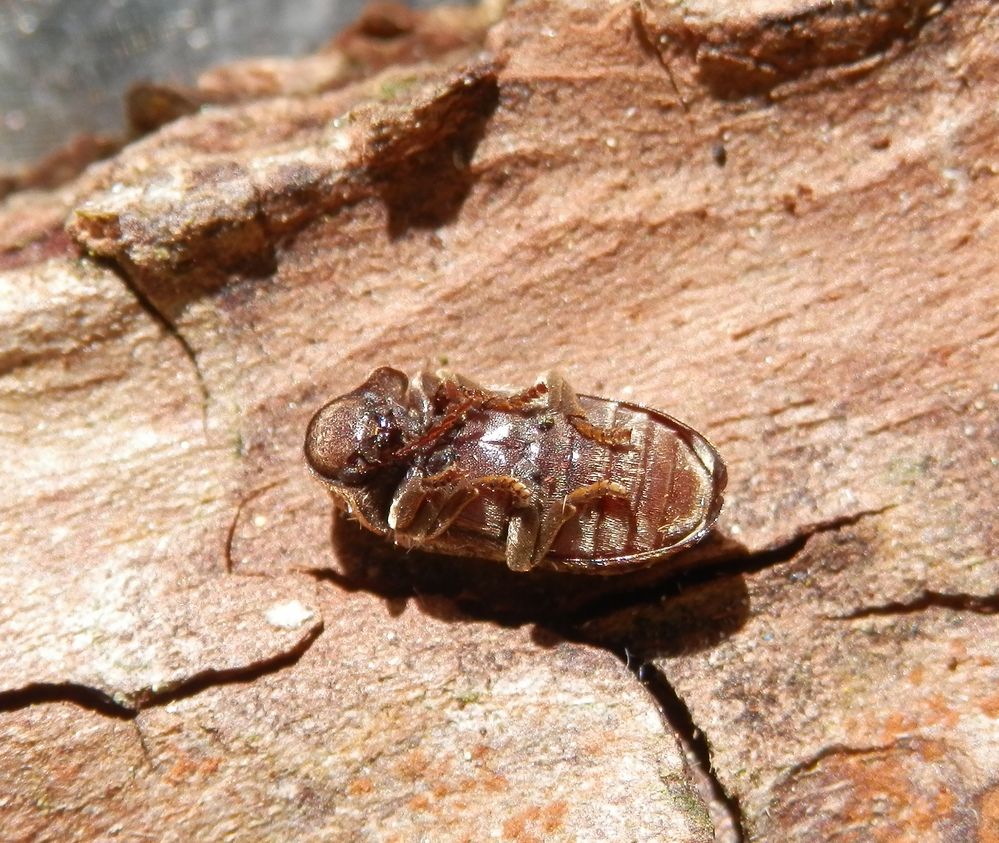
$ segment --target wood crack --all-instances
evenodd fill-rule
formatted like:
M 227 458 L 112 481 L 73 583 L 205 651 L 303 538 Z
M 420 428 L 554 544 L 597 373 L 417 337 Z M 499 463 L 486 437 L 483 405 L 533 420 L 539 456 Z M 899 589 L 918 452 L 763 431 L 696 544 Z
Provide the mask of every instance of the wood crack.
M 689 112 L 689 106 L 678 85 L 669 62 L 661 49 L 660 40 L 663 36 L 655 37 L 651 31 L 646 16 L 646 9 L 644 3 L 638 0 L 632 8 L 632 23 L 641 47 L 647 54 L 655 58 L 665 73 L 684 111 Z
M 789 540 L 758 551 L 737 551 L 704 560 L 703 564 L 680 573 L 670 584 L 670 594 L 718 580 L 757 573 L 768 568 L 789 562 L 800 554 L 814 536 L 853 526 L 868 518 L 883 514 L 896 505 L 890 505 L 879 508 L 863 510 L 801 527 Z M 616 594 L 588 605 L 572 617 L 572 625 L 582 625 L 630 608 L 660 603 L 667 598 L 661 585 L 654 587 Z
M 317 628 L 292 647 L 271 657 L 231 669 L 211 669 L 200 671 L 162 691 L 147 690 L 134 695 L 134 705 L 120 702 L 106 692 L 81 683 L 39 683 L 0 693 L 0 713 L 16 711 L 36 705 L 63 702 L 115 719 L 133 720 L 141 710 L 162 706 L 181 699 L 193 696 L 207 689 L 227 685 L 248 683 L 295 665 L 324 631 L 324 625 L 321 621 Z
M 0 712 L 11 712 L 37 705 L 63 702 L 111 718 L 123 720 L 133 720 L 137 713 L 135 709 L 117 702 L 104 692 L 88 686 L 76 683 L 39 683 L 0 693 Z
M 201 418 L 203 433 L 208 437 L 208 416 L 211 397 L 206 379 L 197 358 L 197 351 L 172 320 L 153 301 L 132 278 L 117 259 L 95 257 L 93 260 L 114 274 L 132 295 L 140 307 L 165 333 L 176 341 L 182 353 L 189 362 L 193 371 L 197 388 L 201 398 Z
M 234 574 L 234 564 L 232 556 L 233 547 L 240 518 L 244 508 L 261 495 L 272 489 L 281 485 L 287 481 L 287 477 L 283 477 L 252 490 L 240 499 L 235 509 L 227 532 L 225 544 L 225 573 Z
M 324 630 L 324 624 L 321 620 L 318 626 L 292 647 L 271 657 L 250 664 L 229 669 L 210 669 L 195 673 L 167 690 L 155 693 L 150 691 L 144 695 L 136 695 L 137 699 L 136 706 L 137 710 L 164 705 L 182 698 L 191 697 L 204 690 L 234 684 L 245 684 L 293 666 L 308 651 Z
M 889 752 L 910 741 L 903 739 L 883 744 L 864 746 L 854 746 L 838 743 L 826 746 L 814 753 L 809 757 L 785 769 L 773 785 L 772 789 L 798 776 L 812 772 L 823 760 L 836 756 L 863 756 L 874 755 Z
M 862 607 L 845 614 L 826 616 L 826 620 L 845 621 L 870 617 L 907 615 L 919 613 L 935 608 L 986 615 L 999 613 L 999 593 L 988 595 L 975 595 L 964 593 L 948 593 L 932 590 L 924 590 L 919 597 L 908 601 L 894 601 L 883 604 Z
M 706 806 L 714 828 L 714 839 L 720 843 L 741 843 L 746 839 L 740 803 L 735 795 L 726 790 L 713 767 L 709 745 L 706 735 L 696 724 L 687 705 L 660 670 L 648 663 L 632 664 L 628 658 L 626 664 L 654 699 L 666 724 L 681 746 L 691 780 Z

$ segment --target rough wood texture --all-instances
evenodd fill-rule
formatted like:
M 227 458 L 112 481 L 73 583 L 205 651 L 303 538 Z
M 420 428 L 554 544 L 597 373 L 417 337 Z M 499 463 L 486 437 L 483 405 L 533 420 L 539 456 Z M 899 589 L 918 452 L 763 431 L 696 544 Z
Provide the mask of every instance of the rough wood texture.
M 297 75 L 289 64 L 260 87 L 248 65 L 209 77 L 199 91 L 214 108 L 148 121 L 149 134 L 56 190 L 14 193 L 0 210 L 0 426 L 6 467 L 0 498 L 1 679 L 0 822 L 8 839 L 142 838 L 166 828 L 180 839 L 628 839 L 707 840 L 705 802 L 723 836 L 765 840 L 999 840 L 999 538 L 995 508 L 999 489 L 998 12 L 985 1 L 828 4 L 805 0 L 619 4 L 525 0 L 489 26 L 489 9 L 437 23 L 438 41 L 413 24 L 405 47 L 341 78 L 344 52 L 393 37 L 386 24 L 358 28 Z M 540 369 L 562 368 L 582 391 L 626 397 L 673 413 L 711 436 L 729 464 L 729 489 L 716 540 L 673 567 L 601 583 L 399 553 L 330 518 L 330 503 L 305 471 L 300 450 L 309 414 L 384 362 L 410 370 L 444 362 L 485 382 L 519 385 Z M 698 796 L 673 730 L 702 771 Z M 640 669 L 667 717 L 615 656 Z

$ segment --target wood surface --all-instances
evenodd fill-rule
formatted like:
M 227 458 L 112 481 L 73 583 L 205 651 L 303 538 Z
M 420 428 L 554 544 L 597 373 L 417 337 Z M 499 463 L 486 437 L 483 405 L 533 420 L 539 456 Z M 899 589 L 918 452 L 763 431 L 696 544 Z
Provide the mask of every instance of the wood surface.
M 130 99 L 136 136 L 58 185 L 25 180 L 0 205 L 0 770 L 3 840 L 670 840 L 999 841 L 999 209 L 999 11 L 985 0 L 920 2 L 526 0 L 421 14 L 378 6 L 314 57 L 233 64 L 170 96 L 147 87 Z M 484 383 L 522 387 L 544 369 L 561 369 L 579 390 L 660 408 L 708 435 L 728 463 L 729 485 L 717 532 L 703 547 L 662 568 L 618 578 L 512 574 L 496 564 L 399 552 L 341 520 L 301 459 L 305 425 L 316 408 L 385 363 L 407 370 L 445 365 Z

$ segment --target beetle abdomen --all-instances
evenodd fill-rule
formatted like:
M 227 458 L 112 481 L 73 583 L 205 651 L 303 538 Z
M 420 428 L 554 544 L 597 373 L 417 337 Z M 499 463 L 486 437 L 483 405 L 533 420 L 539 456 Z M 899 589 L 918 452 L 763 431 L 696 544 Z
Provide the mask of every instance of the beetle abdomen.
M 665 414 L 636 405 L 585 396 L 578 397 L 591 422 L 607 427 L 624 427 L 632 430 L 632 442 L 628 448 L 610 448 L 577 435 L 566 484 L 569 489 L 601 480 L 611 480 L 628 490 L 628 500 L 611 497 L 602 499 L 563 526 L 548 556 L 556 566 L 574 567 L 603 561 L 610 565 L 629 565 L 656 558 L 698 541 L 709 530 L 717 515 L 721 491 L 725 484 L 725 469 L 713 448 L 700 434 Z
M 692 429 L 664 414 L 640 406 L 588 396 L 578 396 L 590 422 L 605 428 L 630 428 L 631 445 L 613 448 L 584 436 L 564 417 L 548 418 L 543 432 L 538 431 L 545 415 L 511 419 L 507 414 L 491 413 L 470 421 L 453 443 L 463 469 L 472 476 L 500 472 L 508 473 L 536 488 L 540 512 L 559 510 L 572 490 L 609 480 L 627 490 L 628 498 L 606 497 L 584 507 L 561 527 L 547 556 L 551 566 L 578 569 L 630 567 L 654 561 L 702 538 L 716 518 L 725 481 L 724 467 L 710 444 Z M 502 558 L 511 505 L 504 493 L 486 493 L 468 507 L 455 523 L 450 536 L 441 543 L 476 534 L 482 543 L 480 553 Z

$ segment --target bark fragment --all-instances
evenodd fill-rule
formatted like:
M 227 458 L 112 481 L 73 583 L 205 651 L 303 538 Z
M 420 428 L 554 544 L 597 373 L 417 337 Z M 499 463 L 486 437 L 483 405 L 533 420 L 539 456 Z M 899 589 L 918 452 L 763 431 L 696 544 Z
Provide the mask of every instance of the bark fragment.
M 503 840 L 574 840 L 580 830 L 612 839 L 663 839 L 704 843 L 711 838 L 706 816 L 685 776 L 682 759 L 640 687 L 628 681 L 626 669 L 598 650 L 558 641 L 540 651 L 527 632 L 474 623 L 457 613 L 436 621 L 415 606 L 397 614 L 376 598 L 323 588 L 319 608 L 334 623 L 295 665 L 253 681 L 203 689 L 200 693 L 140 711 L 133 723 L 113 720 L 63 704 L 36 706 L 0 717 L 0 778 L 11 784 L 0 808 L 0 823 L 19 840 L 41 833 L 59 839 L 91 839 L 112 834 L 141 837 L 170 816 L 170 834 L 178 839 L 359 839 L 413 840 L 425 835 L 445 841 L 497 838 Z

